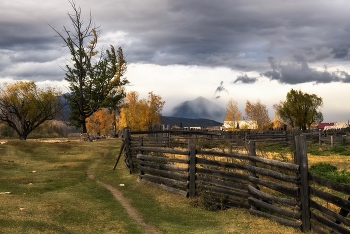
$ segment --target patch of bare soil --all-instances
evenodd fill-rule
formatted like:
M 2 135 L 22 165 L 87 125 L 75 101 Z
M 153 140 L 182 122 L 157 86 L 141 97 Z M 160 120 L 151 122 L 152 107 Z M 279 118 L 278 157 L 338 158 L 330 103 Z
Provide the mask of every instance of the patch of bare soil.
M 108 184 L 102 182 L 96 179 L 91 173 L 87 173 L 88 178 L 95 181 L 100 185 L 101 185 L 111 192 L 114 198 L 122 205 L 129 215 L 132 218 L 144 228 L 147 234 L 155 234 L 162 233 L 160 230 L 153 226 L 145 222 L 141 214 L 133 207 L 128 199 L 123 196 L 121 192 L 114 187 Z

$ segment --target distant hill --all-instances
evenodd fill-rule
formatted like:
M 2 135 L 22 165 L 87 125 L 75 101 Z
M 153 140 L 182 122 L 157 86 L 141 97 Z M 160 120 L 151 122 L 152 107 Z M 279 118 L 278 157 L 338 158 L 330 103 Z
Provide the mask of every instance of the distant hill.
M 222 122 L 225 116 L 226 110 L 220 106 L 214 103 L 203 97 L 199 97 L 191 101 L 185 101 L 174 107 L 170 116 L 175 117 L 185 118 L 192 119 L 203 119 L 214 120 L 218 122 Z
M 175 125 L 179 127 L 203 127 L 222 126 L 222 123 L 213 120 L 200 118 L 196 119 L 187 118 L 175 117 L 161 116 L 161 123 L 165 125 L 175 126 Z

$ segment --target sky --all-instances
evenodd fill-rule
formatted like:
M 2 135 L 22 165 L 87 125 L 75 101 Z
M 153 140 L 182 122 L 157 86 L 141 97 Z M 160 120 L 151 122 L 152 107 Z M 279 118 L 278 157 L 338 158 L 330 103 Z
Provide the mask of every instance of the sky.
M 83 19 L 86 23 L 90 13 L 95 24 L 101 31 L 98 45 L 102 48 L 107 48 L 111 45 L 122 48 L 128 64 L 127 78 L 131 82 L 126 91 L 137 91 L 141 98 L 146 98 L 149 92 L 160 95 L 166 103 L 163 110 L 163 115 L 171 115 L 172 108 L 183 101 L 192 100 L 201 96 L 225 108 L 230 98 L 238 102 L 238 106 L 243 114 L 246 101 L 254 102 L 259 100 L 268 107 L 270 118 L 274 116 L 273 104 L 284 101 L 291 88 L 323 97 L 323 106 L 321 110 L 324 116 L 324 122 L 346 121 L 350 120 L 350 106 L 348 101 L 350 97 L 350 1 L 340 0 L 296 0 L 292 1 L 274 0 L 222 0 L 218 1 L 200 0 L 101 0 L 75 0 L 76 5 L 81 7 Z M 47 85 L 60 87 L 64 93 L 68 91 L 63 68 L 70 59 L 69 51 L 51 27 L 61 31 L 64 27 L 72 29 L 68 14 L 73 12 L 69 0 L 1 0 L 0 5 L 0 82 L 13 82 L 19 80 L 32 80 L 43 86 Z

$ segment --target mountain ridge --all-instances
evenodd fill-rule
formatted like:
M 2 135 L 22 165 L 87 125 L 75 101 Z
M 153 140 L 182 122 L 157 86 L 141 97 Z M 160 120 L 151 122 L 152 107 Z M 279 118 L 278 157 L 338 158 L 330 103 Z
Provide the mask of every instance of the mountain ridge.
M 161 119 L 161 123 L 165 125 L 175 126 L 182 127 L 205 127 L 222 126 L 222 123 L 214 120 L 200 118 L 196 119 L 186 118 L 179 117 L 165 116 L 161 116 L 160 119 Z
M 206 119 L 213 120 L 217 122 L 222 122 L 224 118 L 226 113 L 225 109 L 211 101 L 201 96 L 200 96 L 195 99 L 190 101 L 185 101 L 175 106 L 172 111 L 170 115 L 172 117 L 186 118 L 193 119 Z

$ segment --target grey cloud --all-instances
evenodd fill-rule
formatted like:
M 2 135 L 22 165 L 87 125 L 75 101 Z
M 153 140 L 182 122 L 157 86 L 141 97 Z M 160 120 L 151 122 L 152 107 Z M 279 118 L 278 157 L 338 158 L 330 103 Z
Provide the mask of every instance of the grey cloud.
M 269 58 L 269 62 L 271 66 L 271 70 L 265 72 L 261 74 L 261 75 L 284 84 L 295 84 L 311 82 L 318 83 L 324 83 L 337 82 L 350 83 L 350 77 L 348 73 L 344 71 L 331 72 L 327 70 L 327 66 L 322 72 L 313 68 L 310 68 L 308 64 L 303 58 L 299 58 L 300 61 L 291 63 L 281 64 L 283 63 L 276 64 L 276 63 L 273 57 Z
M 255 83 L 258 79 L 259 78 L 253 77 L 248 77 L 248 75 L 246 74 L 242 75 L 244 74 L 240 75 L 239 75 L 236 80 L 231 83 L 237 83 L 239 82 L 247 84 L 251 84 Z
M 347 47 L 339 47 L 337 48 L 333 48 L 332 52 L 331 52 L 334 56 L 334 58 L 344 58 L 348 55 L 349 51 L 349 48 Z
M 216 88 L 215 93 L 220 93 L 224 92 L 228 93 L 228 91 L 224 86 L 223 84 L 225 83 L 222 81 L 221 81 L 219 86 Z M 219 97 L 221 96 L 217 96 L 217 98 Z
M 114 46 L 122 46 L 129 63 L 150 63 L 162 65 L 180 64 L 231 68 L 242 72 L 255 71 L 282 82 L 300 82 L 304 80 L 319 80 L 324 83 L 335 79 L 333 73 L 326 72 L 322 76 L 316 71 L 310 68 L 313 62 L 331 63 L 335 59 L 340 62 L 348 59 L 350 31 L 348 27 L 350 2 L 337 4 L 324 0 L 315 2 L 298 0 L 293 2 L 271 0 L 263 1 L 224 0 L 219 2 L 196 0 L 191 1 L 183 0 L 172 1 L 156 0 L 141 1 L 135 0 L 101 0 L 98 5 L 94 0 L 76 0 L 77 5 L 81 5 L 84 21 L 90 12 L 97 26 L 101 26 L 102 36 L 108 33 L 125 32 L 125 39 L 114 42 Z M 0 49 L 9 50 L 18 56 L 10 60 L 17 63 L 53 61 L 64 54 L 68 60 L 70 56 L 67 49 L 62 48 L 62 42 L 48 25 L 52 25 L 59 30 L 64 26 L 71 27 L 66 11 L 71 11 L 68 1 L 52 0 L 41 3 L 39 8 L 34 0 L 27 0 L 20 6 L 0 3 Z M 270 61 L 271 70 L 267 71 L 266 61 L 267 57 L 277 57 L 288 63 L 283 65 Z M 306 78 L 291 78 L 293 71 L 297 71 L 299 75 L 306 74 Z M 254 82 L 244 77 L 238 77 L 240 82 Z M 2 63 L 0 69 L 4 70 L 6 66 Z M 106 46 L 113 42 L 106 41 Z M 56 55 L 53 50 L 59 51 Z

